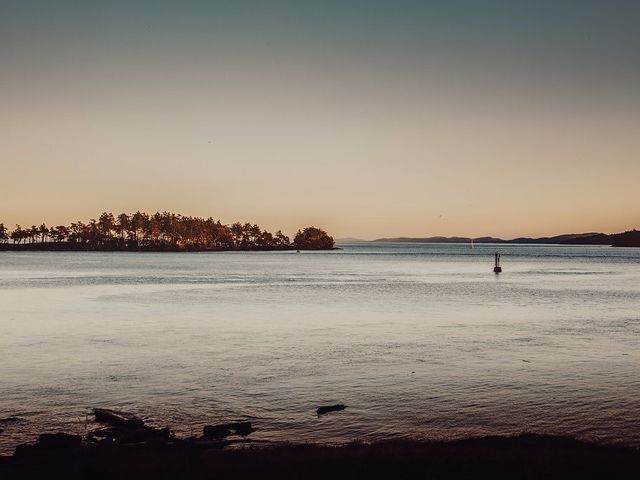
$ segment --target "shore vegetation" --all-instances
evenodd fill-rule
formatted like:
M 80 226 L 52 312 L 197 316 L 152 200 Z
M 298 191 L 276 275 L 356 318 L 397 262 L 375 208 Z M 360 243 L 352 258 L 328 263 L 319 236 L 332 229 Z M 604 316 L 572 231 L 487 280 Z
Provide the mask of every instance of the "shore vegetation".
M 17 224 L 12 231 L 0 222 L 0 248 L 15 250 L 71 250 L 104 251 L 262 251 L 285 250 L 329 250 L 335 247 L 334 239 L 320 228 L 310 227 L 299 230 L 292 240 L 280 231 L 271 233 L 255 224 L 238 222 L 228 225 L 210 217 L 206 219 L 167 212 L 149 214 L 138 211 L 132 214 L 121 213 L 117 215 L 105 212 L 95 219 L 74 222 L 69 225 L 48 226 L 44 224 L 24 228 Z

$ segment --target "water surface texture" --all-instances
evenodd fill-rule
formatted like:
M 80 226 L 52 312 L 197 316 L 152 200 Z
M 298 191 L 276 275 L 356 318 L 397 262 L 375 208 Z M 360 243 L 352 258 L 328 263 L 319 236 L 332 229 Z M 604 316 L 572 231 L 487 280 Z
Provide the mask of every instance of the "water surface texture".
M 349 244 L 342 251 L 318 252 L 158 254 L 112 253 L 0 252 L 0 431 L 0 453 L 7 453 L 18 443 L 33 440 L 39 431 L 86 431 L 88 407 L 112 407 L 134 412 L 157 426 L 169 426 L 181 435 L 199 434 L 204 423 L 251 418 L 259 429 L 252 439 L 324 442 L 394 438 L 456 438 L 470 435 L 545 432 L 640 446 L 640 250 L 592 247 L 453 245 Z M 347 410 L 317 418 L 314 408 L 327 403 L 346 403 Z M 493 251 L 501 251 L 504 273 L 493 275 Z

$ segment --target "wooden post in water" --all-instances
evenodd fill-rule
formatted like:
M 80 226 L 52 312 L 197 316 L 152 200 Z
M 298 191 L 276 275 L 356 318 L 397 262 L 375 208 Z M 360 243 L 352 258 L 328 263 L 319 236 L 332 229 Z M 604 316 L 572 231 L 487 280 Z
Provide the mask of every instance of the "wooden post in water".
M 500 265 L 500 253 L 496 252 L 495 255 L 495 266 L 493 271 L 497 274 L 502 272 L 502 269 Z

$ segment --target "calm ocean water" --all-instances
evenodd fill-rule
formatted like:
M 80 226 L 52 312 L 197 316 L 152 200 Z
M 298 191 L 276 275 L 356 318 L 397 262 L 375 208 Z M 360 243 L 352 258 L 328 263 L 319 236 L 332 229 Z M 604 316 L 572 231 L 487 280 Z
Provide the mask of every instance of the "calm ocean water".
M 535 431 L 640 445 L 640 250 L 593 247 L 454 245 L 348 244 L 340 252 L 159 254 L 109 253 L 0 253 L 0 430 L 0 453 L 47 430 L 85 431 L 88 407 L 102 406 L 134 412 L 156 425 L 169 426 L 181 435 L 197 434 L 205 423 L 251 418 L 259 429 L 251 438 L 317 442 L 366 441 L 392 437 L 445 438 Z M 347 410 L 317 418 L 314 408 L 327 403 L 347 403 Z M 502 252 L 504 274 L 494 276 L 492 253 Z

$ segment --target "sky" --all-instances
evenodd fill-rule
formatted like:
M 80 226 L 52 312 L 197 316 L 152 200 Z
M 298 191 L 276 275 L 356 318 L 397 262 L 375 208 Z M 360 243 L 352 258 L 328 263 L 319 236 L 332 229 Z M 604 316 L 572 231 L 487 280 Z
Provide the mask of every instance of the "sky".
M 307 225 L 321 226 L 337 237 L 359 237 L 455 235 L 515 237 L 596 231 L 615 232 L 640 226 L 640 28 L 640 1 L 461 1 L 331 1 L 58 1 L 0 0 L 0 221 L 8 225 L 57 224 L 97 217 L 100 212 L 167 211 L 219 219 L 223 222 L 247 221 L 290 234 Z

